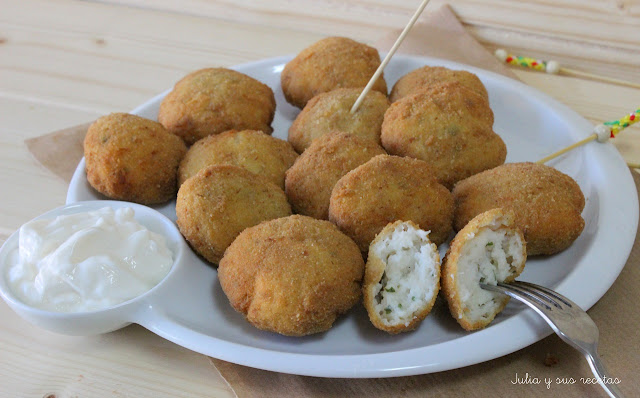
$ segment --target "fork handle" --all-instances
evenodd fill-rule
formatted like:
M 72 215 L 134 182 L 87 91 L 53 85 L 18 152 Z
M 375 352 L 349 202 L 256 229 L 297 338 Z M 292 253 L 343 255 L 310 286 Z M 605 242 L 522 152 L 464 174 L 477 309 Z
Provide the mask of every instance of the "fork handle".
M 597 354 L 598 353 L 590 354 L 584 354 L 589 364 L 594 375 L 598 377 L 598 381 L 602 388 L 607 392 L 610 397 L 615 398 L 622 398 L 624 397 L 618 388 L 616 384 L 605 384 L 604 380 L 607 373 L 603 363 Z

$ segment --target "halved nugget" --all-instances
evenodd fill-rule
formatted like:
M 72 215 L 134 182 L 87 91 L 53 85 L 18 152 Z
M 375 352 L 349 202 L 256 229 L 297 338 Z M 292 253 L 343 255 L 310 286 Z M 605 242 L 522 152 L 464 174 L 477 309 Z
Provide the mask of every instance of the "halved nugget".
M 397 221 L 387 225 L 376 237 L 370 246 L 363 287 L 364 304 L 368 312 L 370 320 L 376 328 L 394 334 L 415 329 L 431 310 L 435 302 L 440 286 L 440 258 L 437 247 L 428 238 L 429 232 L 422 230 L 412 221 Z
M 441 280 L 443 292 L 448 303 L 451 314 L 464 329 L 470 331 L 485 328 L 506 305 L 510 298 L 506 295 L 485 290 L 480 287 L 480 283 L 495 285 L 499 282 L 511 282 L 523 271 L 526 260 L 526 245 L 522 232 L 515 226 L 513 212 L 501 209 L 493 209 L 478 215 L 456 234 L 444 259 Z

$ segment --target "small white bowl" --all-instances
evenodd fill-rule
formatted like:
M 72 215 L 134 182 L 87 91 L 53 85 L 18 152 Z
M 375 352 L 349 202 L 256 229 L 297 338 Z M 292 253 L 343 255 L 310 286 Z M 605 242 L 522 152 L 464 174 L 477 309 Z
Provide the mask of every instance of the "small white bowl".
M 21 301 L 15 294 L 7 281 L 7 275 L 10 264 L 11 254 L 18 250 L 19 232 L 13 233 L 0 249 L 0 294 L 4 300 L 19 316 L 36 325 L 45 329 L 62 334 L 73 335 L 89 335 L 105 333 L 124 327 L 138 319 L 140 313 L 154 306 L 157 297 L 161 296 L 167 283 L 185 263 L 184 259 L 187 246 L 182 236 L 173 222 L 157 211 L 145 206 L 128 202 L 101 200 L 74 203 L 60 207 L 43 214 L 35 219 L 51 219 L 62 215 L 66 215 L 97 210 L 106 207 L 110 207 L 114 209 L 129 207 L 133 208 L 136 220 L 148 229 L 165 237 L 168 247 L 172 251 L 174 259 L 172 267 L 163 280 L 154 287 L 141 295 L 120 304 L 104 309 L 86 312 L 72 312 L 66 313 L 49 311 L 35 308 Z

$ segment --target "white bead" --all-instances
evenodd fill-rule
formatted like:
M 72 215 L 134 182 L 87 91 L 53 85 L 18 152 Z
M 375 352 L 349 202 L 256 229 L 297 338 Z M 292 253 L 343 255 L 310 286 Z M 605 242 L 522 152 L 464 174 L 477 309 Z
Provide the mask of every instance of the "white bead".
M 559 64 L 555 61 L 548 61 L 546 65 L 546 73 L 552 74 L 556 74 L 559 72 L 560 68 Z
M 508 56 L 507 52 L 503 49 L 496 49 L 494 54 L 495 54 L 496 57 L 503 62 L 505 62 Z
M 601 143 L 605 143 L 606 142 L 610 139 L 610 135 L 611 133 L 610 128 L 604 125 L 605 124 L 599 124 L 601 125 L 597 125 L 594 129 L 594 132 L 597 136 L 597 141 Z

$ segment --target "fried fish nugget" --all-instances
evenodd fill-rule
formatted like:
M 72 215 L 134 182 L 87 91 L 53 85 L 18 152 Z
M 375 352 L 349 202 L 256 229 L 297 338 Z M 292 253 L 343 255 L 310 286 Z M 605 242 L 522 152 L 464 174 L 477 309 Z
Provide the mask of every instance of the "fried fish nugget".
M 320 219 L 328 219 L 329 202 L 332 190 L 338 180 L 348 172 L 378 155 L 387 153 L 379 145 L 372 141 L 342 132 L 334 132 L 325 135 L 315 140 L 286 173 L 285 191 L 295 213 L 301 214 Z
M 294 163 L 298 155 L 289 143 L 256 130 L 244 130 L 240 131 L 232 130 L 216 135 L 208 136 L 198 141 L 190 148 L 180 164 L 178 171 L 178 181 L 180 185 L 200 170 L 210 165 L 223 164 L 235 165 L 243 168 L 255 174 L 262 175 L 278 186 L 284 188 L 285 173 Z
M 464 228 L 460 230 L 452 242 L 443 262 L 442 275 L 442 292 L 447 301 L 451 314 L 464 329 L 470 331 L 486 327 L 507 304 L 510 298 L 503 294 L 491 292 L 481 288 L 480 283 L 492 285 L 511 282 L 523 272 L 527 256 L 527 248 L 522 232 L 515 226 L 514 213 L 498 208 L 480 214 L 471 220 Z
M 477 173 L 497 166 L 505 162 L 507 151 L 506 146 L 501 137 L 492 131 L 493 114 L 486 99 L 457 83 L 444 83 L 433 86 L 393 103 L 385 113 L 381 138 L 383 147 L 391 154 L 416 158 L 426 161 L 435 171 L 439 182 L 451 189 L 456 182 Z
M 238 235 L 246 228 L 259 224 L 260 222 L 290 215 L 291 210 L 284 193 L 280 188 L 263 177 L 254 174 L 240 167 L 228 165 L 214 165 L 203 169 L 183 184 L 179 189 L 176 204 L 177 224 L 181 233 L 190 244 L 193 249 L 208 261 L 215 264 L 219 262 L 225 250 Z
M 585 224 L 581 214 L 585 204 L 584 196 L 577 183 L 569 176 L 551 167 L 533 163 L 509 163 L 478 174 L 459 182 L 453 190 L 455 205 L 454 228 L 459 230 L 477 215 L 490 209 L 501 207 L 515 213 L 515 225 L 523 231 L 529 255 L 540 255 L 557 253 L 569 247 L 581 233 Z
M 184 143 L 178 137 L 168 132 L 160 123 L 134 115 L 122 113 L 114 113 L 97 119 L 89 128 L 84 141 L 84 153 L 86 165 L 87 180 L 94 189 L 110 198 L 145 204 L 155 204 L 165 202 L 173 198 L 177 191 L 176 170 L 187 149 Z
M 391 91 L 390 98 L 392 103 L 402 98 L 413 94 L 429 86 L 449 82 L 455 82 L 459 83 L 463 86 L 476 92 L 489 101 L 488 93 L 485 87 L 478 77 L 473 73 L 462 70 L 453 70 L 443 67 L 425 66 L 414 70 L 405 75 L 398 80 Z
M 378 155 L 364 164 L 349 172 L 336 183 L 330 199 L 329 220 L 333 222 L 357 243 L 362 251 L 366 252 L 373 239 L 388 223 L 398 220 L 413 221 L 422 229 L 430 231 L 430 240 L 437 245 L 444 242 L 452 231 L 453 201 L 451 194 L 445 187 L 437 182 L 431 168 L 422 160 L 385 155 Z
M 360 88 L 348 88 L 344 89 L 338 89 L 318 95 L 311 99 L 293 122 L 289 130 L 288 140 L 300 154 L 311 145 L 312 141 L 330 132 L 339 131 L 367 139 L 379 144 L 382 125 L 385 113 L 389 106 L 389 102 L 386 96 L 378 92 L 374 91 L 367 94 L 357 111 L 352 114 L 350 110 L 361 92 Z
M 410 331 L 418 327 L 432 309 L 440 289 L 440 257 L 437 246 L 429 240 L 428 233 L 413 223 L 399 220 L 386 226 L 376 237 L 370 246 L 363 285 L 363 303 L 374 326 L 391 334 Z
M 171 132 L 179 136 L 189 145 L 207 136 L 234 129 L 241 130 L 245 129 L 260 130 L 268 134 L 272 133 L 271 123 L 274 116 L 276 104 L 274 94 L 270 87 L 240 72 L 223 68 L 206 68 L 191 73 L 176 83 L 175 87 L 162 101 L 157 120 Z
M 364 87 L 380 65 L 380 58 L 377 49 L 344 37 L 330 37 L 318 41 L 302 51 L 291 61 L 287 63 L 281 75 L 281 84 L 283 92 L 287 101 L 300 108 L 304 108 L 307 102 L 318 94 L 339 88 L 358 87 Z M 382 74 L 371 89 L 387 95 L 387 86 Z
M 356 244 L 329 222 L 297 215 L 261 223 L 247 229 L 238 236 L 226 251 L 218 269 L 218 275 L 222 288 L 234 309 L 243 314 L 250 323 L 260 329 L 291 336 L 302 336 L 322 332 L 330 329 L 337 317 L 346 312 L 358 302 L 361 294 L 360 287 L 364 271 L 364 262 Z

